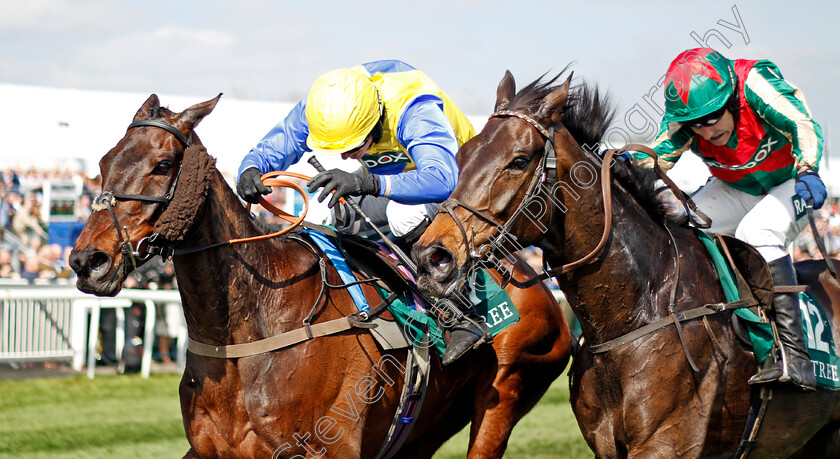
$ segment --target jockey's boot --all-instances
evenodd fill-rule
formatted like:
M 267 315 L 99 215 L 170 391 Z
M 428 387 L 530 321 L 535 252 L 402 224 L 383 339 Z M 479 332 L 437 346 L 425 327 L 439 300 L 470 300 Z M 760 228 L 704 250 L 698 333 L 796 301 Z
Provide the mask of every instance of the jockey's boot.
M 413 244 L 418 241 L 421 236 L 430 225 L 431 221 L 427 218 L 424 218 L 422 222 L 407 234 L 403 236 L 395 237 L 393 241 L 404 253 L 410 255 L 412 250 Z
M 804 336 L 798 294 L 794 293 L 776 293 L 774 297 L 772 319 L 776 324 L 780 341 L 778 345 L 780 356 L 775 362 L 762 369 L 749 380 L 749 384 L 764 384 L 776 382 L 788 382 L 804 390 L 816 390 L 816 380 Z M 796 274 L 789 255 L 769 263 L 771 273 L 776 286 L 786 286 L 797 285 Z
M 437 303 L 440 307 L 442 301 L 448 304 L 447 308 L 452 315 L 452 323 L 444 327 L 450 331 L 450 336 L 445 348 L 442 360 L 444 366 L 453 363 L 470 350 L 477 348 L 484 343 L 492 343 L 493 339 L 487 326 L 485 318 L 479 315 L 471 305 L 458 304 L 457 306 L 448 300 L 442 300 Z

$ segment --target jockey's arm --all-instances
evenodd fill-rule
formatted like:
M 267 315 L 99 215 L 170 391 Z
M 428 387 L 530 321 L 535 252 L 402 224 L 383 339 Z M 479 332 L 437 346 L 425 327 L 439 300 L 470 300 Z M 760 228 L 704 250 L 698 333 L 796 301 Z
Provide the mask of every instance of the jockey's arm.
M 691 147 L 694 137 L 694 135 L 688 127 L 673 123 L 669 127 L 669 123 L 663 120 L 660 125 L 659 131 L 654 141 L 650 146 L 658 155 L 658 161 L 661 168 L 666 171 L 672 168 L 683 153 Z M 652 158 L 645 153 L 635 152 L 630 155 L 636 164 L 642 167 L 652 169 L 654 166 Z
M 797 87 L 783 79 L 776 66 L 767 61 L 758 62 L 749 73 L 745 82 L 745 93 L 748 105 L 771 126 L 781 132 L 792 145 L 792 153 L 796 159 L 796 170 L 803 168 L 818 170 L 823 141 L 821 127 L 813 120 L 802 93 Z
M 305 113 L 305 101 L 300 101 L 289 113 L 286 117 L 273 127 L 243 159 L 239 168 L 237 177 L 241 176 L 242 172 L 249 168 L 254 167 L 263 173 L 285 170 L 299 161 L 305 152 L 310 151 L 306 146 L 306 139 L 309 131 Z
M 416 165 L 417 169 L 397 174 L 380 176 L 380 195 L 401 202 L 411 204 L 440 202 L 448 198 L 457 183 L 458 168 L 455 157 L 458 147 L 458 143 L 450 123 L 440 107 L 440 98 L 431 97 L 419 98 L 408 107 L 397 128 L 397 137 Z

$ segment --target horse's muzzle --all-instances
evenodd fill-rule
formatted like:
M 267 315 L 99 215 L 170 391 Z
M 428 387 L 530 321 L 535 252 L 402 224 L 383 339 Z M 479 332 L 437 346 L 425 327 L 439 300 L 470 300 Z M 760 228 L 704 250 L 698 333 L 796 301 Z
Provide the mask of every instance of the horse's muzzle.
M 115 269 L 112 257 L 104 251 L 88 248 L 81 250 L 72 250 L 69 259 L 69 264 L 77 276 L 77 288 L 81 291 L 101 296 L 114 296 L 120 291 L 120 269 Z
M 438 243 L 425 247 L 416 243 L 412 251 L 412 257 L 417 261 L 419 278 L 417 284 L 421 291 L 426 295 L 438 298 L 446 296 L 448 286 L 457 280 L 459 270 L 457 264 L 457 258 L 454 253 L 442 245 Z

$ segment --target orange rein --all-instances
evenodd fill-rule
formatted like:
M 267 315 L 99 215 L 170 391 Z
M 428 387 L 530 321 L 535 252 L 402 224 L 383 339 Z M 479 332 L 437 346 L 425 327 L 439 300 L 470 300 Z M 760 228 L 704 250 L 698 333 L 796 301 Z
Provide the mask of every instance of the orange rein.
M 303 197 L 304 203 L 304 209 L 300 217 L 296 217 L 278 208 L 266 200 L 263 196 L 259 196 L 258 200 L 263 207 L 284 220 L 292 224 L 290 227 L 277 232 L 265 235 L 230 240 L 228 244 L 235 244 L 260 241 L 277 237 L 285 234 L 291 231 L 302 223 L 309 209 L 309 201 L 308 194 L 304 191 L 302 187 L 292 181 L 275 177 L 283 176 L 296 178 L 309 181 L 311 177 L 299 173 L 283 171 L 274 171 L 262 175 L 261 179 L 266 186 L 288 187 L 293 189 Z M 247 207 L 250 212 L 251 204 L 248 203 Z

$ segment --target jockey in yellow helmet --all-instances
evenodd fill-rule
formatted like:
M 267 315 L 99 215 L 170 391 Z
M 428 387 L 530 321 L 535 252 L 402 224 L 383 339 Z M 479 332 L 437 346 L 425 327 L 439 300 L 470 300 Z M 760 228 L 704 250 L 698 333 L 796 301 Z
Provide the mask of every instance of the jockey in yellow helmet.
M 240 165 L 237 191 L 244 200 L 255 203 L 259 195 L 271 192 L 259 179 L 263 173 L 285 169 L 298 162 L 307 151 L 360 161 L 361 169 L 353 174 L 336 168 L 319 174 L 308 183 L 310 192 L 323 188 L 317 200 L 322 201 L 333 192 L 328 207 L 333 208 L 341 197 L 356 196 L 364 213 L 385 232 L 390 231 L 400 245 L 409 246 L 421 235 L 435 214 L 439 203 L 449 197 L 457 181 L 458 171 L 455 155 L 460 146 L 476 134 L 466 117 L 433 81 L 414 67 L 397 60 L 384 60 L 329 72 L 316 79 L 308 95 L 247 154 Z M 455 324 L 444 357 L 444 363 L 452 362 L 469 349 L 486 332 L 468 322 Z M 360 219 L 348 208 L 348 215 L 338 219 L 331 209 L 317 223 L 339 226 L 339 230 L 352 231 Z M 358 233 L 373 232 L 362 221 Z

